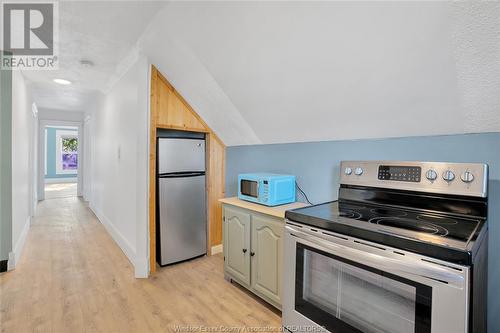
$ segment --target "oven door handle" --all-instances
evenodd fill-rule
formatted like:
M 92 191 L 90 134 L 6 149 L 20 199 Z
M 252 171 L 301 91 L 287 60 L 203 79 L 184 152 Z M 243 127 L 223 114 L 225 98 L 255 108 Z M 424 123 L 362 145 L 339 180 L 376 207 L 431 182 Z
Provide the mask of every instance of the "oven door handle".
M 287 225 L 286 228 L 291 235 L 299 239 L 303 239 L 328 250 L 333 254 L 341 256 L 341 252 L 349 256 L 349 259 L 353 259 L 362 264 L 384 268 L 390 272 L 399 271 L 410 275 L 414 275 L 440 282 L 454 285 L 461 288 L 464 286 L 464 276 L 458 273 L 452 272 L 433 264 L 415 260 L 409 263 L 403 261 L 356 249 L 337 244 L 303 232 Z

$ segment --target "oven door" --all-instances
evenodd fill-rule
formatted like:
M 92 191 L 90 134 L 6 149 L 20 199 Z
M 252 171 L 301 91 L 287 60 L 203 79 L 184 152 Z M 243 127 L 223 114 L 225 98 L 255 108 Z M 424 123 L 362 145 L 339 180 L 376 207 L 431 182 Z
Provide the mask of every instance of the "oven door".
M 305 228 L 299 228 L 288 225 L 285 240 L 285 249 L 283 311 L 283 326 L 291 331 L 313 331 L 321 330 L 338 333 L 467 333 L 468 315 L 468 281 L 469 271 L 467 267 L 430 262 L 421 256 L 346 237 L 337 237 Z

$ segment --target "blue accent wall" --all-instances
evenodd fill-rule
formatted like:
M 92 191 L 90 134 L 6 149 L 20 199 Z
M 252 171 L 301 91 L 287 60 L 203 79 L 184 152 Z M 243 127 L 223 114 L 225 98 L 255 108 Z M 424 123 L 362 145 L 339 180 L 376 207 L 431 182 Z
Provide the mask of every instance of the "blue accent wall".
M 46 127 L 47 143 L 46 151 L 47 157 L 47 168 L 45 176 L 46 179 L 61 178 L 74 178 L 77 176 L 77 172 L 69 174 L 58 174 L 56 166 L 56 148 L 57 150 L 56 134 L 58 130 L 67 131 L 71 131 L 70 129 L 62 128 Z M 74 130 L 75 134 L 78 132 Z
M 226 160 L 226 196 L 233 196 L 237 195 L 237 177 L 238 173 L 257 172 L 271 172 L 297 175 L 297 181 L 313 203 L 319 203 L 337 199 L 340 160 L 403 160 L 457 162 L 480 162 L 489 164 L 489 241 L 488 332 L 497 332 L 500 325 L 500 271 L 500 133 L 481 134 L 417 137 L 368 140 L 337 141 L 244 146 L 227 147 Z

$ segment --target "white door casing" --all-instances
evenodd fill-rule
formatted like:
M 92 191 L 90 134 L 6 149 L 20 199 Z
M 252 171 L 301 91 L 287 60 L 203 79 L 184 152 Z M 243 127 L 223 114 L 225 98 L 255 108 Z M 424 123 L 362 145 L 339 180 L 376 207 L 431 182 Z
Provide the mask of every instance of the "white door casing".
M 45 199 L 45 181 L 44 177 L 45 173 L 45 157 L 46 153 L 45 140 L 45 128 L 48 126 L 68 126 L 77 127 L 78 131 L 78 154 L 77 185 L 77 196 L 82 196 L 83 190 L 83 180 L 82 173 L 84 172 L 83 167 L 83 163 L 80 161 L 85 159 L 84 152 L 84 147 L 85 145 L 83 133 L 83 123 L 81 122 L 50 120 L 39 120 L 38 133 L 38 171 L 37 169 L 38 179 L 37 186 L 38 200 L 40 201 Z

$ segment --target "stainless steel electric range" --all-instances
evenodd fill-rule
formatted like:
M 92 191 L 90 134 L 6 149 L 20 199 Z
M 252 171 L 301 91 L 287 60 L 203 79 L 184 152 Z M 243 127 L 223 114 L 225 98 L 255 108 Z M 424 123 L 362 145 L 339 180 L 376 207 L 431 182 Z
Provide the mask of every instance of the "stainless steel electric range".
M 283 300 L 283 326 L 291 331 L 323 330 L 338 333 L 486 333 L 487 219 L 487 164 L 379 161 L 347 161 L 341 163 L 339 200 L 286 212 L 286 221 Z

